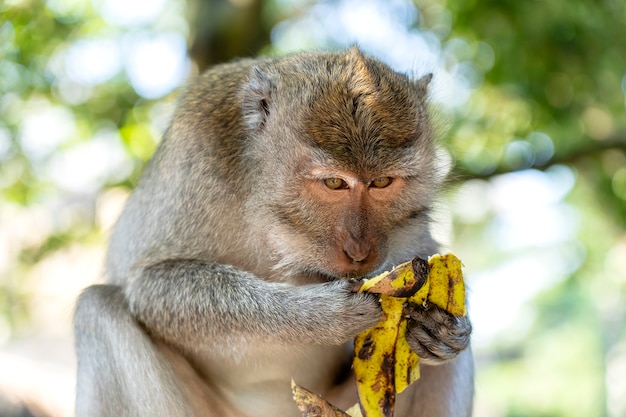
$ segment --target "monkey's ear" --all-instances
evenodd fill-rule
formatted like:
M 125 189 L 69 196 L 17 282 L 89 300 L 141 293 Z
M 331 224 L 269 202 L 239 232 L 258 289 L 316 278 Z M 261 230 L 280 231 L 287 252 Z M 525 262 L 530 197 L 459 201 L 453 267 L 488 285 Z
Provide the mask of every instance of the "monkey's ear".
M 250 73 L 249 79 L 244 87 L 242 109 L 244 121 L 248 127 L 255 130 L 259 130 L 263 129 L 270 114 L 272 101 L 276 89 L 275 84 L 270 75 L 255 67 Z
M 433 77 L 433 73 L 429 73 L 416 80 L 415 83 L 416 89 L 419 94 L 423 97 L 427 95 L 430 83 Z

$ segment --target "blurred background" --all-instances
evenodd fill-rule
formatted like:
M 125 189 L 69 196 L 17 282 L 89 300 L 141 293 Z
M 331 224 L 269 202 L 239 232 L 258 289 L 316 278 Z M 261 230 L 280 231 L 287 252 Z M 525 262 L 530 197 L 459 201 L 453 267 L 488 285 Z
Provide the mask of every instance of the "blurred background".
M 432 103 L 439 117 L 450 168 L 450 186 L 439 201 L 437 236 L 464 261 L 475 331 L 473 343 L 477 364 L 476 417 L 626 416 L 626 6 L 623 0 L 534 1 L 358 0 L 2 0 L 0 12 L 0 416 L 73 416 L 74 364 L 71 329 L 72 304 L 81 289 L 101 279 L 101 268 L 108 232 L 145 163 L 158 144 L 172 112 L 178 86 L 210 65 L 240 56 L 280 54 L 307 49 L 335 49 L 358 43 L 364 51 L 415 77 L 433 71 Z

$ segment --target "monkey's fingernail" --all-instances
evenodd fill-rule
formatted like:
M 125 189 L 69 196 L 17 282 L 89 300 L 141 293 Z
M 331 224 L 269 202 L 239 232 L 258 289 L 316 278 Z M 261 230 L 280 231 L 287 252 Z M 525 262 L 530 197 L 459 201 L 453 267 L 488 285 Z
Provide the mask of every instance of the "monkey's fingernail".
M 360 280 L 351 279 L 350 281 L 349 279 L 350 287 L 349 285 L 350 292 L 355 293 L 359 293 L 364 281 Z

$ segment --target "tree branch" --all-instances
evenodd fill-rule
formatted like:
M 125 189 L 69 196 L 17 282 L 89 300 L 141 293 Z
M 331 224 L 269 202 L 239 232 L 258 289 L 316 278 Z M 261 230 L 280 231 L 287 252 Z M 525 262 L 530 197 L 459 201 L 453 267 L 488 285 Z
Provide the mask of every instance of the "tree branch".
M 626 132 L 622 135 L 616 136 L 600 141 L 589 138 L 585 141 L 585 145 L 554 155 L 547 163 L 540 165 L 533 165 L 517 168 L 512 168 L 501 163 L 493 170 L 486 172 L 474 172 L 468 169 L 461 164 L 457 163 L 454 167 L 449 177 L 451 183 L 457 183 L 466 181 L 472 179 L 489 179 L 496 176 L 510 173 L 527 169 L 535 169 L 540 171 L 544 171 L 555 165 L 575 165 L 580 161 L 612 149 L 618 149 L 626 152 Z

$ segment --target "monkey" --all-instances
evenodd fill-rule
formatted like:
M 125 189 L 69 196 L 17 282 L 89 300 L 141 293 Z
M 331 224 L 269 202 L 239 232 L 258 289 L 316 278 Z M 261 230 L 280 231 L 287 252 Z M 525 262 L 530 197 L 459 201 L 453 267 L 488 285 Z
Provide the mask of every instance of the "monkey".
M 419 78 L 400 73 L 354 46 L 346 50 L 303 52 L 277 57 L 240 59 L 213 67 L 191 81 L 180 97 L 169 128 L 132 192 L 112 232 L 105 264 L 106 283 L 89 286 L 78 298 L 74 318 L 77 365 L 76 416 L 294 417 L 300 414 L 291 396 L 291 378 L 344 410 L 358 401 L 351 367 L 353 336 L 379 322 L 382 312 L 376 295 L 353 292 L 354 280 L 373 276 L 416 256 L 424 258 L 440 250 L 431 233 L 430 212 L 442 182 L 435 158 L 437 142 L 427 97 L 431 74 Z M 420 356 L 421 378 L 397 397 L 396 417 L 464 417 L 472 415 L 474 370 L 470 345 L 471 323 L 467 317 L 454 317 L 435 306 L 407 306 L 409 344 Z

